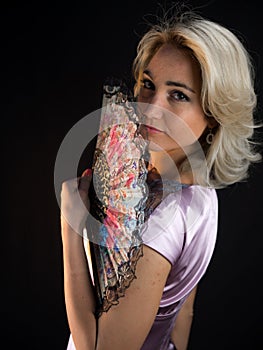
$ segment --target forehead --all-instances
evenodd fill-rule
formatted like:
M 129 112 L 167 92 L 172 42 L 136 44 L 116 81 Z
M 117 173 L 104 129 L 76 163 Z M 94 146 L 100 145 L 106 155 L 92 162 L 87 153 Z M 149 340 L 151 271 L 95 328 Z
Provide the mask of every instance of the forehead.
M 165 44 L 158 50 L 149 63 L 146 69 L 148 69 L 152 74 L 153 78 L 162 78 L 171 80 L 175 76 L 188 81 L 188 83 L 193 83 L 194 81 L 199 84 L 201 80 L 200 70 L 198 62 L 193 58 L 190 52 L 186 49 L 177 48 L 170 44 Z

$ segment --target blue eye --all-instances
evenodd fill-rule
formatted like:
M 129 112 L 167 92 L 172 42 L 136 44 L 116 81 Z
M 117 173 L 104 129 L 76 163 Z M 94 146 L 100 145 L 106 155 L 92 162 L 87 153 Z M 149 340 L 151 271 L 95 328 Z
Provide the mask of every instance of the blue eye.
M 143 79 L 142 81 L 141 79 L 141 83 L 143 87 L 143 88 L 153 90 L 155 89 L 154 84 L 148 79 Z
M 186 96 L 183 92 L 176 90 L 178 91 L 174 91 L 170 93 L 170 96 L 174 99 L 178 101 L 188 101 L 190 100 L 188 96 Z

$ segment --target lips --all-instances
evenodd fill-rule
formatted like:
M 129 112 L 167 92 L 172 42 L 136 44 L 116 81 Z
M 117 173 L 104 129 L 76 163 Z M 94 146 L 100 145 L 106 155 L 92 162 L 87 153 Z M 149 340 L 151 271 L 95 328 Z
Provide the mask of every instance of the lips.
M 161 133 L 163 133 L 163 131 L 152 126 L 146 125 L 144 125 L 144 127 L 148 133 L 156 134 Z

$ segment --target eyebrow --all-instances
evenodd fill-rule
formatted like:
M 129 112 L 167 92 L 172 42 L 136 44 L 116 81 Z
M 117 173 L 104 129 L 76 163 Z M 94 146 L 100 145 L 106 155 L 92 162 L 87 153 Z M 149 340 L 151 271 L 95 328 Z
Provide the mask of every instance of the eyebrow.
M 168 86 L 172 86 L 181 87 L 185 89 L 194 93 L 196 93 L 192 88 L 185 84 L 181 82 L 167 81 L 164 83 Z M 145 70 L 143 73 L 148 75 L 151 79 L 153 79 L 150 71 L 149 70 Z

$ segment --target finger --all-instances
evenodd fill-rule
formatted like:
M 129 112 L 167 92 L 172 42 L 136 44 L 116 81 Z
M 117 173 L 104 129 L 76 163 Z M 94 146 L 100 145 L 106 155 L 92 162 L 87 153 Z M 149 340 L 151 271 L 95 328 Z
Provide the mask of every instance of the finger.
M 81 176 L 83 177 L 87 177 L 92 175 L 92 169 L 88 169 L 90 168 L 87 169 L 83 172 Z
M 78 189 L 78 179 L 76 178 L 71 179 L 67 180 L 62 183 L 62 192 L 65 193 L 73 193 L 77 191 Z
M 92 178 L 91 174 L 91 170 L 90 169 L 86 169 L 82 175 L 79 179 L 78 189 L 87 193 L 89 189 L 91 180 Z

